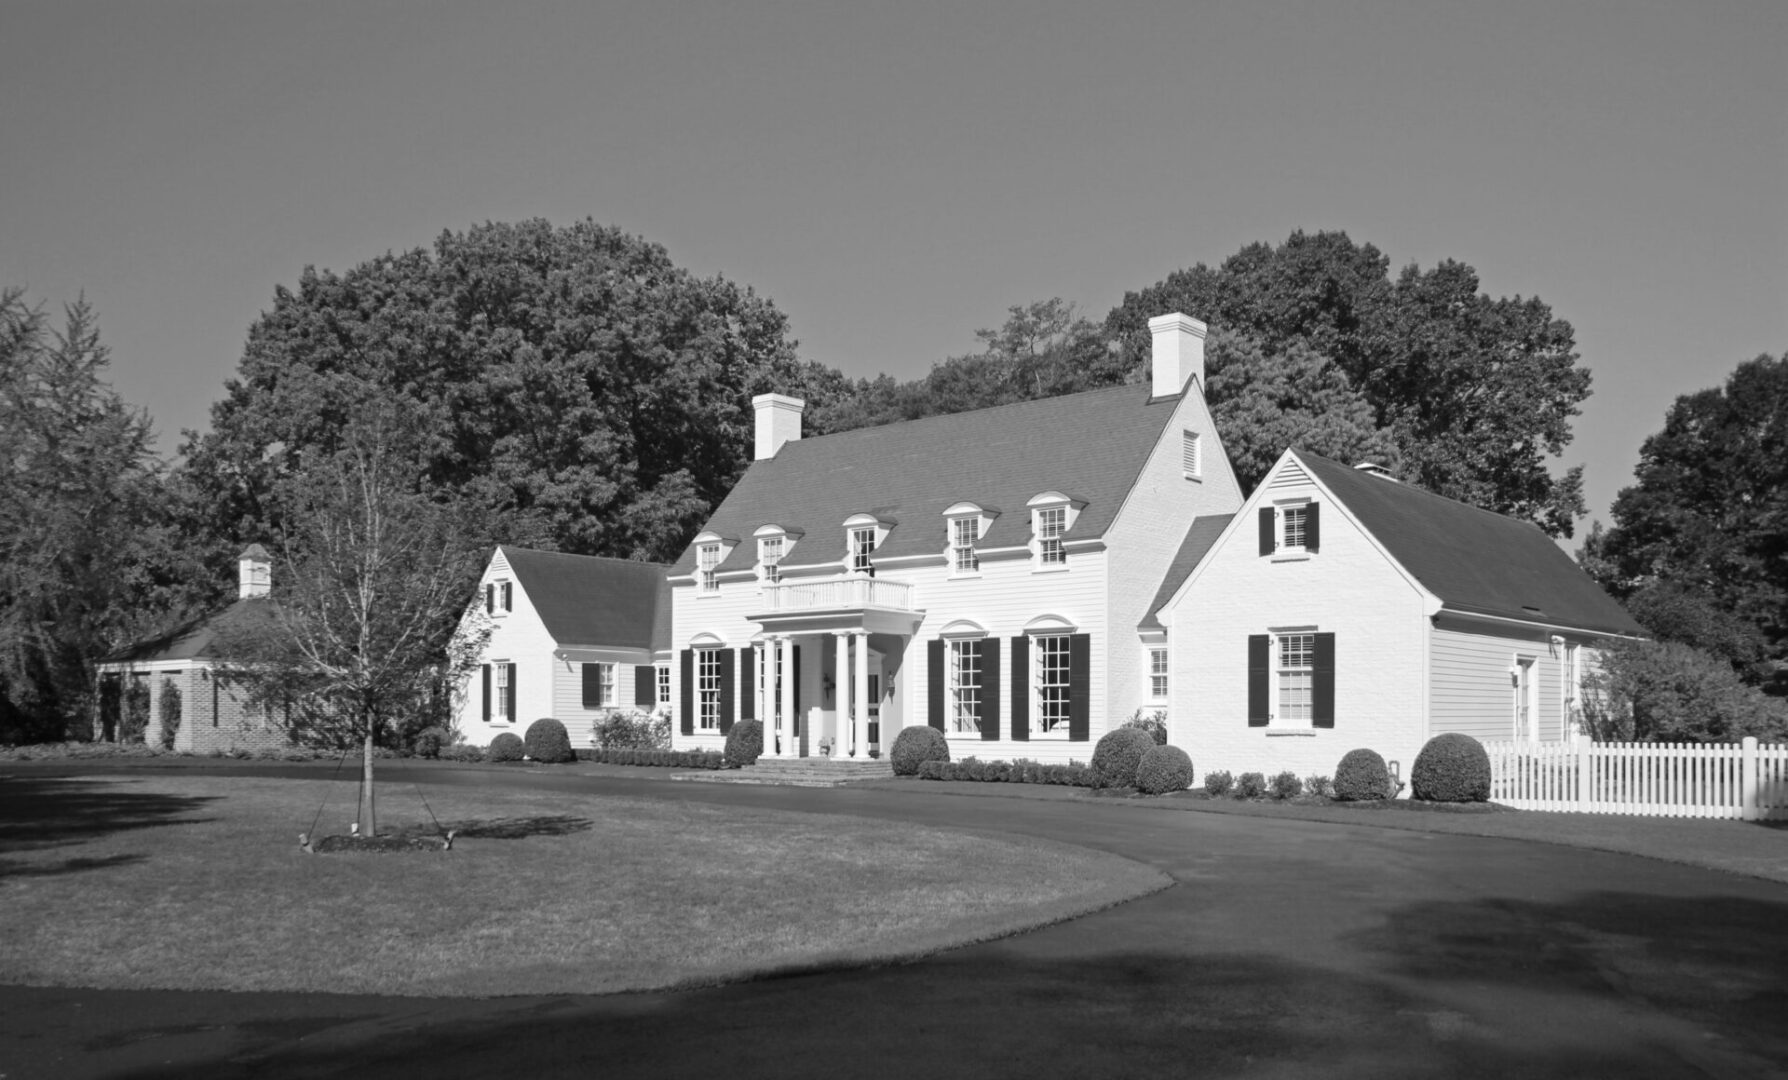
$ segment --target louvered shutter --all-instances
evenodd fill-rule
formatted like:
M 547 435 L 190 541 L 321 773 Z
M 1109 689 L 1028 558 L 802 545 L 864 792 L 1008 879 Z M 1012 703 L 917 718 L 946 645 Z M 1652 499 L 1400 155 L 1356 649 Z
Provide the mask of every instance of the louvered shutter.
M 680 728 L 681 734 L 688 736 L 694 734 L 695 722 L 695 688 L 694 684 L 695 658 L 693 649 L 681 650 L 681 707 Z
M 981 714 L 979 718 L 982 737 L 985 741 L 993 741 L 1001 738 L 1000 721 L 1001 673 L 1000 638 L 989 637 L 981 640 Z
M 734 722 L 735 690 L 734 683 L 734 656 L 732 650 L 723 649 L 718 651 L 719 669 L 719 727 L 722 734 L 729 732 Z
M 508 664 L 509 677 L 507 691 L 507 717 L 512 722 L 520 722 L 517 707 L 518 693 L 517 664 Z
M 928 672 L 928 722 L 931 727 L 945 731 L 944 700 L 944 666 L 945 642 L 941 639 L 935 639 L 927 642 Z
M 1305 540 L 1305 548 L 1308 552 L 1317 553 L 1320 547 L 1320 503 L 1311 502 L 1306 509 Z
M 634 702 L 636 708 L 652 709 L 657 705 L 657 690 L 656 683 L 657 677 L 656 666 L 634 666 Z
M 1269 667 L 1270 641 L 1268 634 L 1248 636 L 1248 727 L 1266 727 L 1270 719 L 1269 692 Z
M 486 584 L 485 589 L 485 603 L 487 614 L 494 614 L 495 606 L 495 588 L 494 584 Z
M 582 706 L 587 709 L 601 708 L 604 704 L 601 698 L 601 676 L 600 665 L 591 663 L 581 664 L 582 676 Z
M 1276 548 L 1275 527 L 1275 509 L 1269 506 L 1259 508 L 1258 514 L 1259 555 L 1268 556 L 1273 554 Z
M 739 671 L 743 683 L 739 713 L 740 719 L 755 719 L 756 687 L 755 646 L 747 646 L 739 650 Z
M 1028 663 L 1029 638 L 1021 635 L 1011 639 L 1010 705 L 1011 715 L 1011 738 L 1016 741 L 1028 741 L 1029 733 L 1028 709 L 1030 702 L 1030 693 Z
M 502 596 L 502 604 L 504 612 L 511 612 L 513 609 L 513 584 L 508 581 L 504 581 L 501 588 Z
M 482 716 L 484 722 L 489 723 L 492 717 L 492 677 L 491 664 L 481 665 L 482 671 Z
M 799 722 L 801 714 L 801 648 L 798 644 L 791 648 L 792 655 L 793 701 L 795 716 L 790 718 L 792 734 L 799 734 L 801 728 Z
M 1333 728 L 1335 724 L 1335 633 L 1318 633 L 1314 635 L 1313 692 L 1313 726 L 1319 728 Z
M 1069 709 L 1070 741 L 1090 741 L 1090 634 L 1075 634 L 1070 636 L 1069 664 Z

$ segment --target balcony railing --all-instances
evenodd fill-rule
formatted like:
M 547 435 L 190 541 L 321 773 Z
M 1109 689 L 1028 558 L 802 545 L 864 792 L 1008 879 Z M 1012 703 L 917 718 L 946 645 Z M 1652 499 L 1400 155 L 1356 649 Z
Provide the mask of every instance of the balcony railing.
M 763 589 L 769 611 L 781 612 L 814 609 L 840 609 L 872 607 L 904 611 L 912 611 L 912 585 L 905 583 L 866 577 L 848 577 L 815 582 L 788 582 L 767 586 Z

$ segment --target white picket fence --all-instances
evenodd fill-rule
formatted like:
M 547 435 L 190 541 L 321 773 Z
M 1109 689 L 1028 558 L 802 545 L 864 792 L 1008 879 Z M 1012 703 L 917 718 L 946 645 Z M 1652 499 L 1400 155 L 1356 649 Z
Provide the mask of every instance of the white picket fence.
M 1749 736 L 1739 744 L 1575 743 L 1486 742 L 1492 773 L 1491 801 L 1520 809 L 1632 815 L 1769 820 L 1788 819 L 1788 745 L 1762 745 Z

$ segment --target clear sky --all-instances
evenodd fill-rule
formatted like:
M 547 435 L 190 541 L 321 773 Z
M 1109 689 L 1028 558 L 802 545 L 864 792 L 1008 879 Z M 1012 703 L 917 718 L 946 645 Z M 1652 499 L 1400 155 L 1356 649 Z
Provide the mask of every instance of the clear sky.
M 1450 257 L 1474 265 L 1491 295 L 1538 294 L 1571 323 L 1596 383 L 1564 462 L 1586 464 L 1591 512 L 1601 518 L 1675 395 L 1717 384 L 1739 362 L 1788 345 L 1788 2 L 1572 2 L 896 3 L 205 3 L 0 0 L 0 280 L 54 306 L 84 292 L 97 308 L 123 394 L 150 409 L 170 453 L 182 428 L 203 428 L 252 321 L 306 264 L 337 269 L 486 220 L 594 218 L 666 245 L 680 266 L 749 283 L 788 313 L 803 354 L 854 374 L 911 377 L 974 345 L 973 330 L 1001 323 L 1007 306 L 1061 295 L 1098 320 L 1124 294 L 1198 261 L 1217 263 L 1251 240 L 1281 242 L 1293 229 L 1342 229 L 1404 264 Z

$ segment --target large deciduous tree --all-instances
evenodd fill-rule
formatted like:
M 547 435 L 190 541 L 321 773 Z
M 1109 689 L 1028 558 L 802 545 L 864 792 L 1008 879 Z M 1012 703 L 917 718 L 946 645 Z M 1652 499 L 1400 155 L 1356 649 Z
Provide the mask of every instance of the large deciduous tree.
M 1764 355 L 1738 366 L 1722 386 L 1679 397 L 1667 412 L 1663 429 L 1644 440 L 1635 474 L 1638 483 L 1621 491 L 1612 506 L 1613 528 L 1591 535 L 1578 558 L 1611 590 L 1637 604 L 1654 606 L 1660 587 L 1697 597 L 1697 606 L 1735 615 L 1762 636 L 1768 658 L 1788 659 L 1788 353 L 1777 359 Z M 1740 666 L 1755 660 L 1752 649 L 1728 623 L 1709 629 L 1705 617 L 1690 623 L 1667 610 L 1685 640 L 1712 635 L 1706 643 Z
M 152 452 L 152 424 L 145 411 L 127 404 L 104 379 L 111 357 L 100 339 L 93 310 L 83 299 L 65 307 L 62 330 L 54 330 L 41 306 L 29 305 L 19 290 L 0 292 L 0 743 L 58 739 L 90 732 L 97 661 L 152 628 L 153 619 L 186 611 L 179 559 L 167 515 L 161 465 Z
M 515 537 L 577 553 L 666 559 L 674 556 L 751 460 L 753 394 L 825 389 L 824 371 L 797 361 L 782 312 L 750 290 L 721 278 L 699 278 L 673 265 L 662 247 L 586 220 L 561 229 L 536 220 L 443 233 L 431 249 L 388 254 L 341 273 L 305 269 L 295 290 L 277 289 L 272 307 L 252 326 L 238 373 L 213 411 L 213 432 L 187 438 L 186 471 L 213 511 L 203 528 L 230 545 L 257 540 L 280 527 L 268 496 L 278 481 L 337 451 L 345 412 L 371 390 L 418 405 L 429 427 L 443 435 L 415 467 L 431 484 L 505 514 Z

